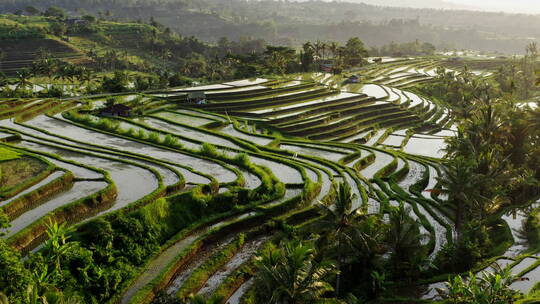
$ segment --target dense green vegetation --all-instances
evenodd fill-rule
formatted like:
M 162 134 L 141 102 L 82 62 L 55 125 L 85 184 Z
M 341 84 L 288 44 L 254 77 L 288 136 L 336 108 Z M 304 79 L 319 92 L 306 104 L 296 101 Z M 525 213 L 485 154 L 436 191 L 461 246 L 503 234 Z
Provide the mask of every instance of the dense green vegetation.
M 148 20 L 152 17 L 172 30 L 188 37 L 195 36 L 207 41 L 217 42 L 222 36 L 236 41 L 244 37 L 259 37 L 273 44 L 293 46 L 297 47 L 306 40 L 334 40 L 344 43 L 349 37 L 358 36 L 370 46 L 379 47 L 393 41 L 397 43 L 409 42 L 418 39 L 432 43 L 440 49 L 471 49 L 512 53 L 521 52 L 530 41 L 530 37 L 538 38 L 538 33 L 534 29 L 539 27 L 540 21 L 538 16 L 478 12 L 474 11 L 461 11 L 457 14 L 451 10 L 416 9 L 404 8 L 386 8 L 358 3 L 314 1 L 277 1 L 269 0 L 259 1 L 187 0 L 145 1 L 123 0 L 114 2 L 89 0 L 5 0 L 0 6 L 0 12 L 34 14 L 45 11 L 49 6 L 60 6 L 72 11 L 89 12 L 94 15 L 109 19 L 130 20 L 137 19 Z
M 321 63 L 330 61 L 337 71 L 364 63 L 368 54 L 362 41 L 357 38 L 350 39 L 342 46 L 336 42 L 324 42 L 306 43 L 300 52 L 288 47 L 269 46 L 262 40 L 241 40 L 236 42 L 223 38 L 215 45 L 206 44 L 193 37 L 181 37 L 153 20 L 149 24 L 133 23 L 122 23 L 100 20 L 85 15 L 80 24 L 71 24 L 60 8 L 57 16 L 30 17 L 24 16 L 4 15 L 8 32 L 16 36 L 20 33 L 21 37 L 5 37 L 4 45 L 0 49 L 0 85 L 3 97 L 61 97 L 67 95 L 92 94 L 110 92 L 140 91 L 187 85 L 197 81 L 222 81 L 263 75 L 313 71 L 319 70 Z M 43 39 L 32 40 L 37 46 L 37 51 L 21 62 L 18 49 L 28 47 L 26 33 L 31 28 L 39 28 Z M 37 92 L 34 88 L 35 84 L 42 88 Z

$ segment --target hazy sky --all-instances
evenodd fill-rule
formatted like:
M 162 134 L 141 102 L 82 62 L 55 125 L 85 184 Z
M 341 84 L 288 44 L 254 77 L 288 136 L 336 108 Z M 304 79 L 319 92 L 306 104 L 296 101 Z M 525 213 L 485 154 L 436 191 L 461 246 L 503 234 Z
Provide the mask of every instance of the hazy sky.
M 445 0 L 451 2 L 472 6 L 489 9 L 490 10 L 500 10 L 516 12 L 531 13 L 540 13 L 540 0 Z

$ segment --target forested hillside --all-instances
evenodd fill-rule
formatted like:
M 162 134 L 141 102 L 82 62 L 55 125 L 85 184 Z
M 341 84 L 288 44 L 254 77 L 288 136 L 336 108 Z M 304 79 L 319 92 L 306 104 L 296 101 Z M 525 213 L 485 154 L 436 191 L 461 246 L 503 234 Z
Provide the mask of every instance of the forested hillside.
M 24 13 L 25 8 L 32 6 L 42 10 L 52 5 L 64 7 L 76 14 L 88 12 L 111 19 L 138 19 L 147 20 L 151 17 L 184 36 L 194 36 L 207 41 L 216 41 L 223 36 L 235 40 L 244 37 L 262 38 L 271 43 L 298 46 L 305 40 L 337 40 L 343 42 L 350 37 L 358 36 L 370 46 L 379 46 L 393 41 L 398 42 L 413 41 L 417 39 L 433 43 L 440 49 L 474 49 L 490 51 L 496 50 L 509 53 L 521 52 L 528 43 L 537 39 L 540 26 L 540 17 L 531 15 L 516 15 L 484 12 L 402 8 L 388 8 L 356 3 L 335 3 L 317 1 L 295 2 L 220 0 L 150 0 L 146 1 L 124 0 L 115 1 L 89 0 L 6 0 L 0 3 L 0 12 L 17 12 Z

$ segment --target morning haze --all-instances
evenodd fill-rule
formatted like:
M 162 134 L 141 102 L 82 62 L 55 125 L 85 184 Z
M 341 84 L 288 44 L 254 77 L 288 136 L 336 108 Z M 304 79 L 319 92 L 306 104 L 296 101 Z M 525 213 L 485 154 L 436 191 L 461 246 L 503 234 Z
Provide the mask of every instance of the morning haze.
M 347 2 L 364 3 L 376 5 L 401 7 L 420 8 L 448 9 L 457 10 L 475 10 L 514 13 L 535 14 L 540 14 L 540 2 L 535 0 L 518 0 L 514 1 L 500 0 L 476 0 L 472 1 L 468 0 L 341 0 L 338 2 Z

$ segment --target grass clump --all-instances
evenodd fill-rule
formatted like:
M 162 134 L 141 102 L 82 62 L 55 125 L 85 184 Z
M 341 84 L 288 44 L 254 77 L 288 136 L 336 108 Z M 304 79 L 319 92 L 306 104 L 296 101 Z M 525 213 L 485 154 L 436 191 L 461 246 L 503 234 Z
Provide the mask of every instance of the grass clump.
M 6 161 L 18 159 L 21 157 L 21 154 L 13 150 L 1 147 L 0 148 L 0 160 L 1 162 Z

